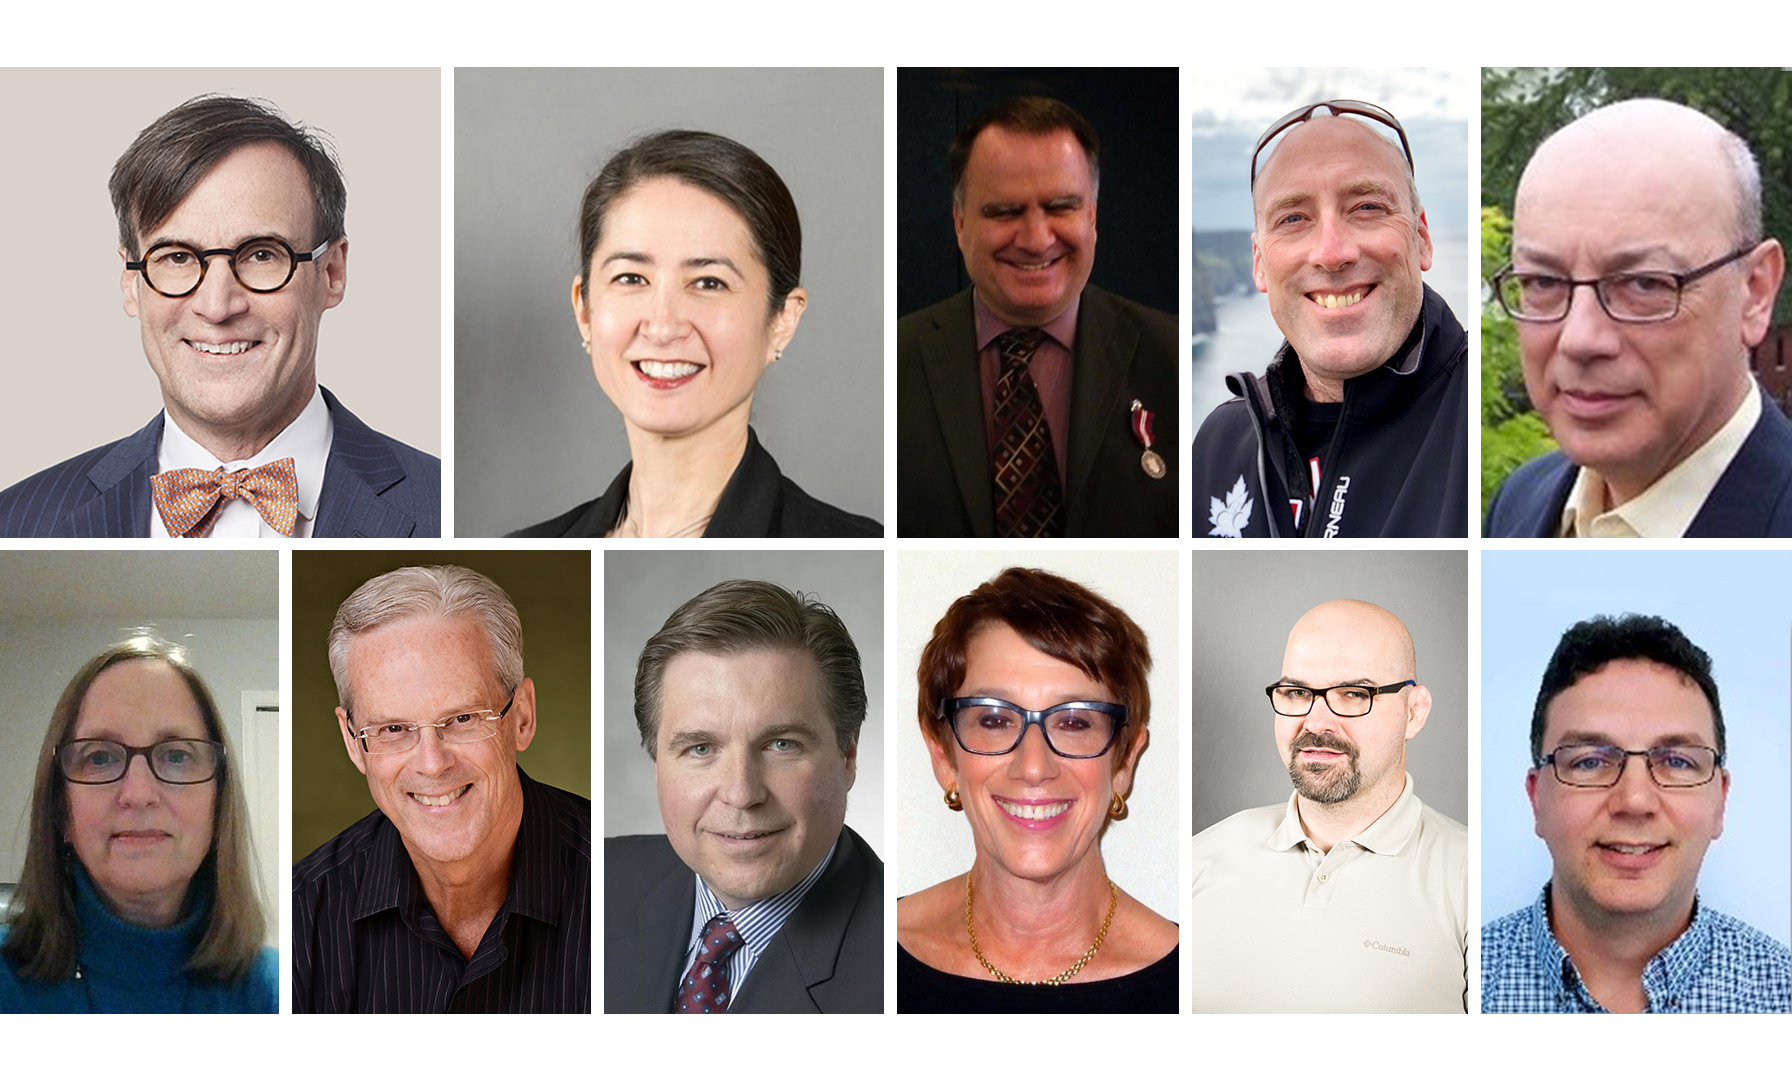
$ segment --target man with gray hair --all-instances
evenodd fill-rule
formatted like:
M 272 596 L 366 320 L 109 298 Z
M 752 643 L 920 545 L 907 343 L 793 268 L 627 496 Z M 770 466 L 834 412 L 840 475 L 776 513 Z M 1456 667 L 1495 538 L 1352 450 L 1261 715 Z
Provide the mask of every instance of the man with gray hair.
M 489 578 L 460 566 L 403 567 L 365 582 L 340 606 L 329 634 L 329 659 L 341 703 L 336 711 L 346 752 L 365 777 L 378 809 L 297 863 L 293 870 L 293 1007 L 295 1012 L 588 1012 L 590 1008 L 590 801 L 534 781 L 515 762 L 536 732 L 535 686 L 524 674 L 522 627 L 511 598 Z
M 1749 354 L 1767 335 L 1786 265 L 1780 241 L 1763 237 L 1759 168 L 1745 143 L 1701 112 L 1669 101 L 1638 99 L 1595 109 L 1544 140 L 1526 166 L 1513 203 L 1513 264 L 1494 278 L 1494 295 L 1517 324 L 1526 390 L 1560 448 L 1514 471 L 1489 506 L 1486 531 L 1489 536 L 1570 537 L 1731 537 L 1792 535 L 1792 424 L 1754 383 Z
M 635 715 L 643 746 L 653 761 L 664 834 L 606 838 L 605 1012 L 881 1012 L 883 1007 L 883 863 L 862 837 L 843 823 L 868 701 L 858 651 L 840 618 L 822 603 L 767 582 L 735 580 L 717 584 L 679 607 L 644 647 L 635 676 Z

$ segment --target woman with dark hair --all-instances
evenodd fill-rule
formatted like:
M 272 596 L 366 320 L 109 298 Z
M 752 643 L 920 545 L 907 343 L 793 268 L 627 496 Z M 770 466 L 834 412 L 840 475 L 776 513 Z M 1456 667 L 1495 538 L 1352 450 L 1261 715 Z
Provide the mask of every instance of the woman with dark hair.
M 0 945 L 0 1012 L 278 1012 L 277 955 L 262 945 L 266 921 L 254 887 L 245 797 L 229 756 L 227 736 L 211 692 L 178 648 L 140 636 L 102 652 L 76 673 L 54 710 L 38 761 L 24 867 Z
M 1081 585 L 1041 570 L 1010 568 L 952 604 L 921 654 L 918 717 L 947 808 L 966 815 L 976 853 L 970 871 L 898 901 L 898 1012 L 1174 1012 L 1177 1008 L 1177 927 L 1120 889 L 1107 875 L 1099 843 L 1110 822 L 1124 818 L 1138 760 L 1148 740 L 1150 653 L 1143 630 L 1119 608 Z
M 614 155 L 585 190 L 580 219 L 581 267 L 570 292 L 575 319 L 600 387 L 622 414 L 632 459 L 601 497 L 512 536 L 641 537 L 797 537 L 882 536 L 880 524 L 814 499 L 783 475 L 748 424 L 754 393 L 767 367 L 778 360 L 796 332 L 808 298 L 800 281 L 801 229 L 793 199 L 777 173 L 753 151 L 724 136 L 695 131 L 666 131 L 647 136 Z

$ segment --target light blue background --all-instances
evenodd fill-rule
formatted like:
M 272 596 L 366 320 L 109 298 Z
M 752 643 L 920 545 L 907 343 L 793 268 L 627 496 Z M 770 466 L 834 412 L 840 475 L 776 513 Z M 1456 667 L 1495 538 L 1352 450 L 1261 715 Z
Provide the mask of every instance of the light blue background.
M 1792 724 L 1792 573 L 1792 560 L 1784 553 L 1714 551 L 1638 553 L 1607 551 L 1581 552 L 1484 552 L 1482 559 L 1482 916 L 1484 923 L 1532 902 L 1552 870 L 1548 850 L 1534 834 L 1532 813 L 1522 785 L 1529 762 L 1529 722 L 1542 674 L 1563 630 L 1591 615 L 1633 612 L 1665 617 L 1710 655 L 1725 717 L 1731 785 L 1723 835 L 1708 850 L 1700 877 L 1700 900 L 1784 942 L 1792 939 Z

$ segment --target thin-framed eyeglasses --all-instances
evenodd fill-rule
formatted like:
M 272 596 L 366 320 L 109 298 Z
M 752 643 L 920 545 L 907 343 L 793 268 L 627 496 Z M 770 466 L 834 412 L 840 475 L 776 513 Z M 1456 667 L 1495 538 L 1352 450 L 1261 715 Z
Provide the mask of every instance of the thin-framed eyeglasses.
M 1309 714 L 1315 701 L 1323 697 L 1334 716 L 1349 718 L 1364 715 L 1370 712 L 1377 696 L 1397 692 L 1408 686 L 1416 686 L 1416 680 L 1408 680 L 1382 686 L 1351 684 L 1321 688 L 1284 683 L 1272 684 L 1264 689 L 1276 714 L 1293 717 L 1303 717 Z
M 146 746 L 131 746 L 110 740 L 80 739 L 65 744 L 57 750 L 58 767 L 64 778 L 72 783 L 94 785 L 118 782 L 125 776 L 133 759 L 141 755 L 146 761 L 153 776 L 164 784 L 183 785 L 205 783 L 215 777 L 225 758 L 225 745 L 215 741 L 198 739 L 168 739 Z
M 1710 782 L 1723 762 L 1722 755 L 1711 747 L 1688 745 L 1659 746 L 1643 750 L 1629 750 L 1607 745 L 1572 744 L 1561 746 L 1535 763 L 1537 768 L 1550 764 L 1557 780 L 1567 786 L 1586 788 L 1609 788 L 1618 784 L 1630 757 L 1644 757 L 1650 776 L 1662 788 L 1687 788 L 1701 786 Z
M 1392 113 L 1371 103 L 1350 99 L 1339 99 L 1319 102 L 1293 110 L 1272 124 L 1258 140 L 1254 149 L 1251 162 L 1251 186 L 1254 191 L 1259 156 L 1267 144 L 1288 128 L 1310 119 L 1317 109 L 1326 108 L 1335 116 L 1348 114 L 1364 116 L 1392 128 L 1398 136 L 1409 170 L 1417 174 L 1407 136 L 1402 126 Z
M 422 729 L 434 728 L 443 742 L 449 744 L 469 744 L 492 738 L 498 733 L 498 726 L 514 703 L 514 690 L 511 698 L 500 711 L 480 710 L 458 713 L 434 723 L 422 724 L 394 721 L 366 727 L 355 731 L 354 735 L 361 742 L 364 752 L 370 754 L 402 753 L 413 749 L 420 743 Z
M 309 252 L 295 252 L 287 242 L 277 237 L 266 236 L 250 239 L 234 248 L 197 249 L 182 243 L 166 241 L 150 248 L 143 259 L 124 263 L 127 270 L 137 270 L 153 290 L 167 298 L 181 298 L 194 292 L 202 283 L 211 259 L 217 256 L 227 256 L 233 273 L 246 290 L 257 293 L 276 293 L 291 281 L 298 264 L 317 260 L 331 244 L 328 239 Z
M 947 698 L 941 705 L 941 715 L 951 728 L 958 745 L 969 754 L 995 756 L 1009 753 L 1019 747 L 1029 726 L 1038 725 L 1049 749 L 1060 757 L 1079 759 L 1096 758 L 1105 754 L 1128 719 L 1127 706 L 1117 703 L 1082 701 L 1063 702 L 1043 710 L 1030 710 L 1001 699 L 989 697 Z
M 1612 320 L 1627 323 L 1665 322 L 1678 316 L 1684 290 L 1690 284 L 1750 254 L 1760 245 L 1753 241 L 1716 260 L 1683 273 L 1668 271 L 1626 271 L 1591 279 L 1575 279 L 1548 273 L 1519 271 L 1510 265 L 1494 276 L 1489 285 L 1503 310 L 1517 322 L 1552 323 L 1566 319 L 1578 288 L 1591 286 L 1600 306 Z

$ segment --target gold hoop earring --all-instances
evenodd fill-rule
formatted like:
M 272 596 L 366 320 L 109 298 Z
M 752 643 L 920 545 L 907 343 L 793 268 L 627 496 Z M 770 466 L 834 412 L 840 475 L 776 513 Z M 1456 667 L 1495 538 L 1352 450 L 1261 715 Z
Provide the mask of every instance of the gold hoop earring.
M 1124 796 L 1117 792 L 1112 797 L 1108 811 L 1109 817 L 1115 820 L 1125 819 L 1127 812 L 1127 804 Z
M 962 812 L 963 805 L 955 784 L 949 784 L 944 795 L 944 800 L 949 809 L 955 812 Z

